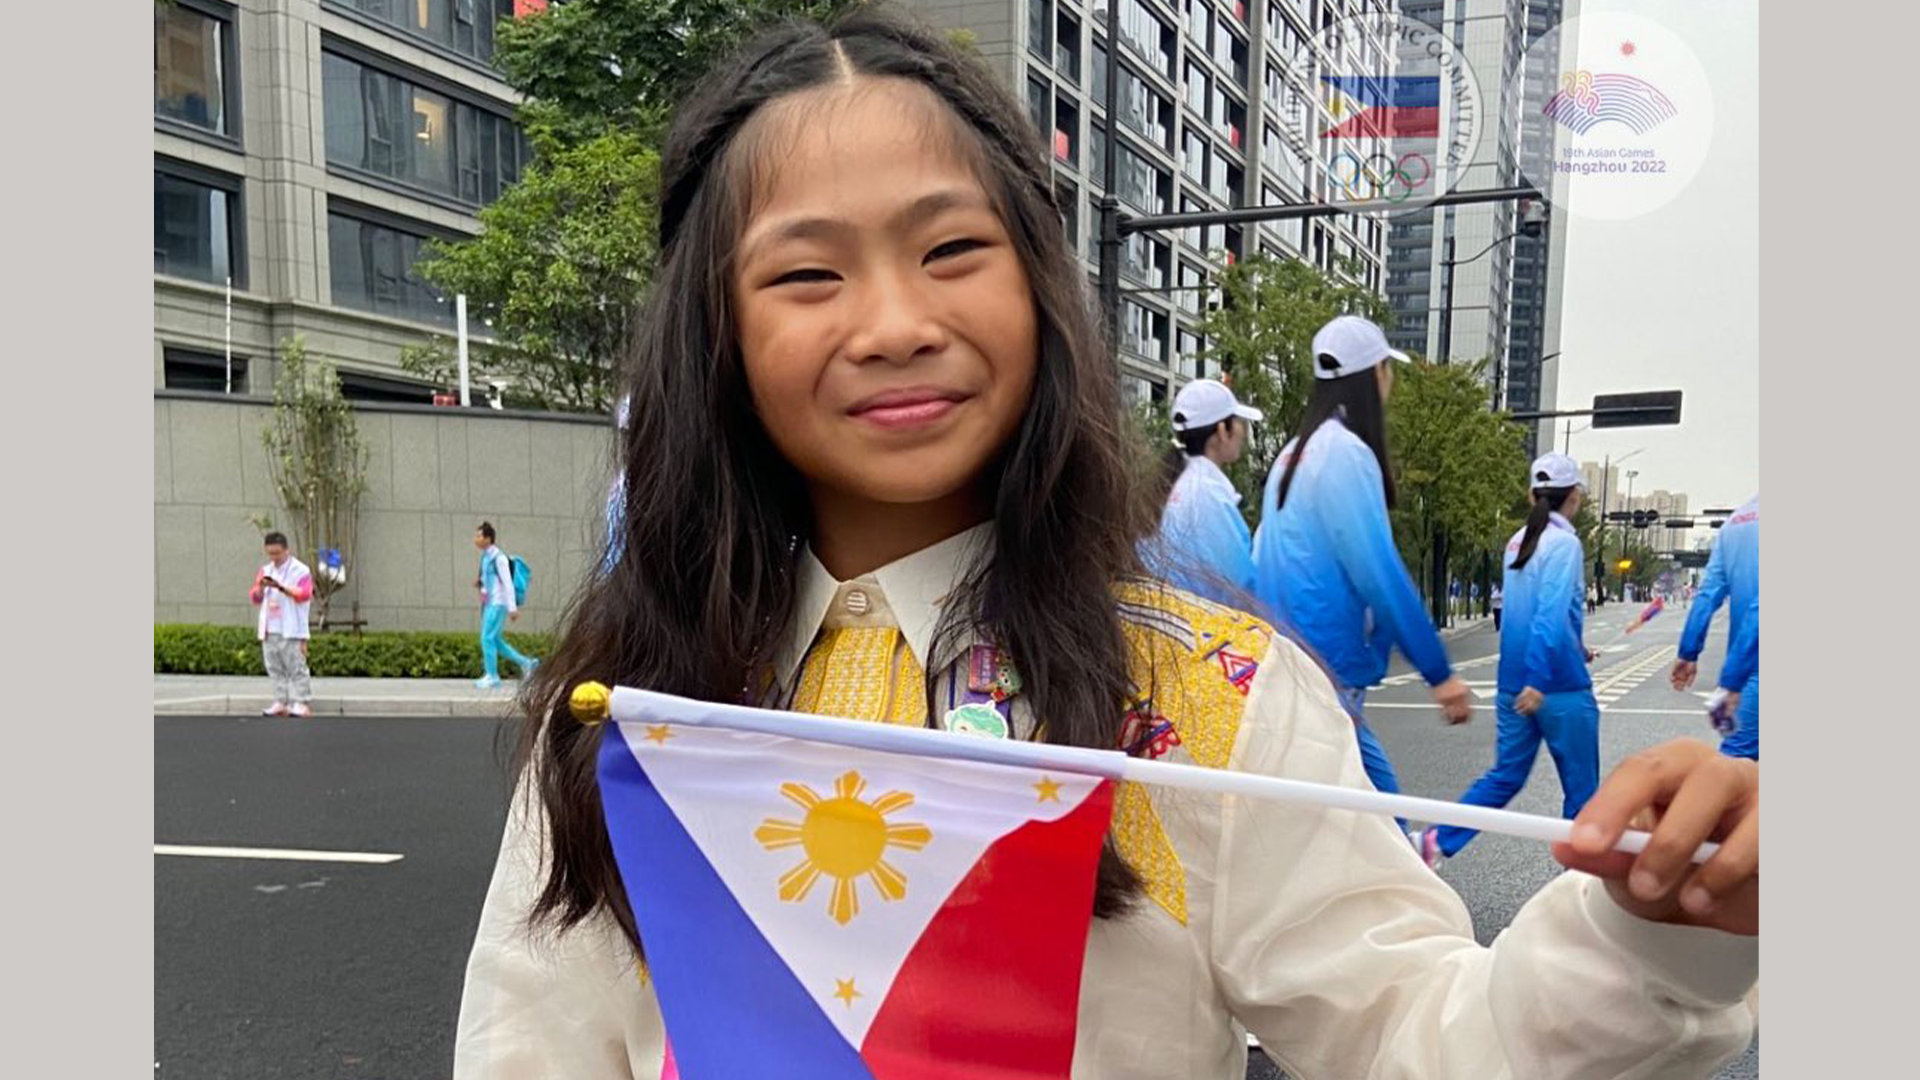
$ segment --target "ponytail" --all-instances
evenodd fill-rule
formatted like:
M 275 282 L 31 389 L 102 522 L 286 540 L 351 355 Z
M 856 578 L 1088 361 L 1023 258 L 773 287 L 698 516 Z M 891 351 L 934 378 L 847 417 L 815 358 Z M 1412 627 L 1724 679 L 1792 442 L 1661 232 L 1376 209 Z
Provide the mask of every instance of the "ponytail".
M 1522 569 L 1531 558 L 1537 547 L 1539 539 L 1549 524 L 1551 514 L 1561 508 L 1574 488 L 1570 486 L 1559 488 L 1536 487 L 1532 489 L 1534 500 L 1528 516 L 1518 552 L 1511 566 L 1513 570 Z M 1537 472 L 1535 476 L 1536 481 L 1548 480 L 1547 472 Z

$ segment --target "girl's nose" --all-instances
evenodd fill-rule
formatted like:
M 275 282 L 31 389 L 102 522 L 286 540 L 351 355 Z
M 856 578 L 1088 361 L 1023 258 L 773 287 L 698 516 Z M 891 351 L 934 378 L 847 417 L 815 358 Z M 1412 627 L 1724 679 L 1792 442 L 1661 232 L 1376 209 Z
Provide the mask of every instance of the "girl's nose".
M 849 354 L 858 362 L 907 363 L 922 355 L 936 353 L 948 343 L 948 334 L 925 288 L 925 281 L 900 272 L 874 275 L 861 290 L 855 331 L 848 343 Z

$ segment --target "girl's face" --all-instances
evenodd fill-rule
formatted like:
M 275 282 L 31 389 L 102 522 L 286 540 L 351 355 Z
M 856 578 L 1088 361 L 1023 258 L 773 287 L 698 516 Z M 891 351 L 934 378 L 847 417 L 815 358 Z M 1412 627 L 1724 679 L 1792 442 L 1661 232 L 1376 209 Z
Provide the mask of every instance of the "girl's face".
M 764 116 L 768 160 L 759 170 L 731 281 L 738 337 L 754 407 L 771 440 L 821 497 L 902 504 L 977 497 L 976 483 L 1025 415 L 1037 359 L 1036 313 L 1027 272 L 982 183 L 953 144 L 955 122 L 928 90 L 905 81 L 859 79 L 778 102 Z

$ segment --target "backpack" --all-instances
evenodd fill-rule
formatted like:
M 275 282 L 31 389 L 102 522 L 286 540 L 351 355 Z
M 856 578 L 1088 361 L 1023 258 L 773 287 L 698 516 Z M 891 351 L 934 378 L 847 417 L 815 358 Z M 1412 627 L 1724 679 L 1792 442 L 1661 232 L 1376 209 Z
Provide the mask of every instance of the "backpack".
M 509 556 L 510 574 L 516 607 L 525 606 L 531 573 L 529 565 L 518 556 Z

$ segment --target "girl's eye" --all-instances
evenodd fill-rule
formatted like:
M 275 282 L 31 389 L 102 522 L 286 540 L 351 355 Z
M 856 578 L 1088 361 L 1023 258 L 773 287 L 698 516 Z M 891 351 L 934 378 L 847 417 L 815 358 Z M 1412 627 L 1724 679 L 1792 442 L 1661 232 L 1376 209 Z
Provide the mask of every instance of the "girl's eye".
M 838 279 L 838 275 L 828 270 L 817 268 L 805 268 L 788 272 L 773 280 L 770 284 L 775 286 L 792 283 L 807 283 L 830 282 Z
M 984 242 L 969 238 L 964 238 L 944 243 L 934 248 L 926 257 L 925 261 L 930 262 L 959 255 L 987 246 Z

